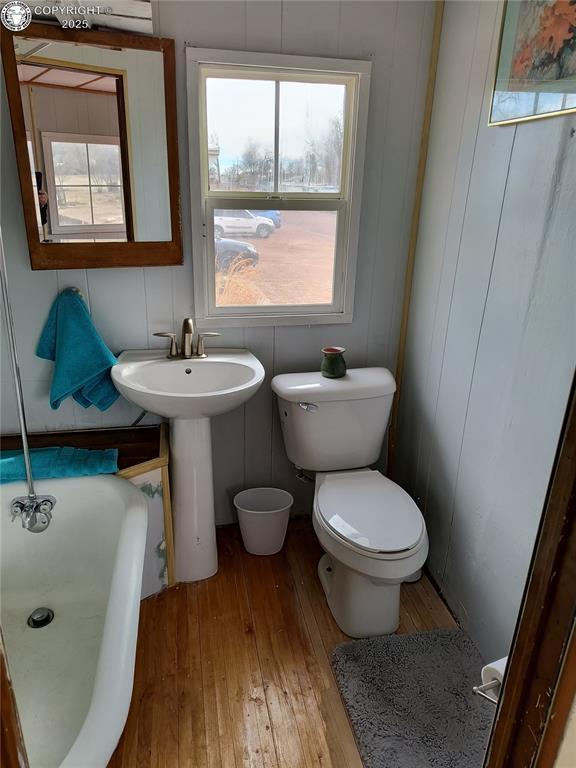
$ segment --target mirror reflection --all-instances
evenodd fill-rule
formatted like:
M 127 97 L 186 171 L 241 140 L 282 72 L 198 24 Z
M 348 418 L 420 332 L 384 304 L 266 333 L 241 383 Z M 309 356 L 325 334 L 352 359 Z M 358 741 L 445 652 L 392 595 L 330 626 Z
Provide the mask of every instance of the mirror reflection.
M 169 190 L 164 100 L 163 57 L 161 51 L 113 49 L 29 38 L 15 38 L 15 47 L 20 94 L 23 110 L 39 238 L 44 243 L 166 241 L 171 239 Z

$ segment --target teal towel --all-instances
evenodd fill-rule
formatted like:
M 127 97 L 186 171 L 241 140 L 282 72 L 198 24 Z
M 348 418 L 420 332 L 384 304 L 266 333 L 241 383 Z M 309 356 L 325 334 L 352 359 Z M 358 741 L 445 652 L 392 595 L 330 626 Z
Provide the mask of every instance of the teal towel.
M 110 369 L 117 361 L 100 336 L 94 325 L 80 293 L 77 289 L 69 288 L 61 292 L 53 303 L 38 343 L 36 352 L 37 356 L 55 362 L 50 393 L 50 406 L 57 410 L 64 399 L 70 396 L 83 407 L 87 408 L 92 404 L 102 411 L 110 407 L 120 395 L 111 381 Z
M 70 447 L 48 447 L 30 450 L 33 477 L 39 479 L 57 478 L 116 473 L 118 469 L 117 461 L 118 457 L 118 449 L 93 450 Z M 26 479 L 23 455 L 21 450 L 13 450 L 0 452 L 0 484 Z

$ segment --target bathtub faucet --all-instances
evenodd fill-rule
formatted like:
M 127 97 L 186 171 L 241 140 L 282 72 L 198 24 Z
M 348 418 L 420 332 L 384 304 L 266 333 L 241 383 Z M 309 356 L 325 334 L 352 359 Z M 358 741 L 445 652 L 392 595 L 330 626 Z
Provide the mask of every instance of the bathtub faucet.
M 31 495 L 29 496 L 17 497 L 12 500 L 10 509 L 12 522 L 18 517 L 20 517 L 23 528 L 31 532 L 41 532 L 45 530 L 51 522 L 52 516 L 52 510 L 57 501 L 54 497 L 47 495 Z

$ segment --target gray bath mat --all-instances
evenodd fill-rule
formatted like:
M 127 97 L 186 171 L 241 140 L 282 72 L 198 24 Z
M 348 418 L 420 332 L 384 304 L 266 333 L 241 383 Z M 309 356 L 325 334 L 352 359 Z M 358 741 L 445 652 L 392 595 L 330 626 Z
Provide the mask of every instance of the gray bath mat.
M 378 637 L 340 645 L 333 651 L 332 664 L 355 733 L 365 768 L 481 768 L 495 711 L 494 705 L 472 693 L 472 686 L 479 683 L 482 660 L 471 640 L 461 631 L 438 630 L 419 634 Z

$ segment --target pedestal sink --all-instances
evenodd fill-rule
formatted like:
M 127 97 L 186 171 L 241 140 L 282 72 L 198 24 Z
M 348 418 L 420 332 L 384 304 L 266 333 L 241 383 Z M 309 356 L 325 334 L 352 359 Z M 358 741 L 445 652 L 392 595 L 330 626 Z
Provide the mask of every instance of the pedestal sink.
M 240 349 L 210 349 L 208 358 L 201 359 L 167 359 L 164 351 L 148 350 L 123 352 L 120 356 L 118 364 L 112 368 L 112 378 L 116 387 L 124 397 L 147 411 L 170 418 L 171 478 L 174 520 L 176 575 L 178 581 L 194 581 L 207 578 L 215 574 L 218 569 L 215 529 L 210 417 L 229 411 L 243 404 L 256 392 L 262 383 L 265 373 L 261 363 L 249 351 Z

